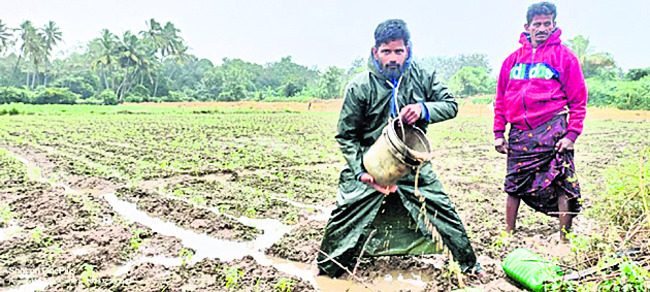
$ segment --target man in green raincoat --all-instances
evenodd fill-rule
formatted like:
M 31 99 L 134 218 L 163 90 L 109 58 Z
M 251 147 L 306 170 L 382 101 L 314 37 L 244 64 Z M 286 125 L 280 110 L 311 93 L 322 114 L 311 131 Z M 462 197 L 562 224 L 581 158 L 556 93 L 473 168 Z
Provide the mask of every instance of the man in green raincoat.
M 416 170 L 412 170 L 392 186 L 383 186 L 376 183 L 375 178 L 364 169 L 362 157 L 379 137 L 391 118 L 401 118 L 402 123 L 415 126 L 426 132 L 427 125 L 451 119 L 456 116 L 458 108 L 454 98 L 447 88 L 436 78 L 435 70 L 426 65 L 412 61 L 410 34 L 404 20 L 392 19 L 379 24 L 375 31 L 375 45 L 371 49 L 367 72 L 358 75 L 347 86 L 338 124 L 337 140 L 348 165 L 340 173 L 337 206 L 332 213 L 326 227 L 321 249 L 325 254 L 319 254 L 318 261 L 319 273 L 339 278 L 345 271 L 341 266 L 348 268 L 354 265 L 364 246 L 364 256 L 399 255 L 414 255 L 442 253 L 445 246 L 463 271 L 483 275 L 462 223 L 451 202 L 428 162 L 421 167 L 417 185 L 420 195 L 414 194 Z

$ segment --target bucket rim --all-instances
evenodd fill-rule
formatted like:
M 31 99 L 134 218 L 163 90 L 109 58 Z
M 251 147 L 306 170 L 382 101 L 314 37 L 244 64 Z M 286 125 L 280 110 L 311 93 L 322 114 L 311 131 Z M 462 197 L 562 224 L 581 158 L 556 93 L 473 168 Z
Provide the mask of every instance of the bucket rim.
M 428 138 L 423 130 L 413 125 L 406 125 L 403 129 L 411 131 L 418 137 L 420 141 L 427 150 L 427 152 L 417 151 L 409 147 L 400 139 L 398 134 L 396 131 L 397 123 L 399 123 L 399 119 L 393 119 L 385 129 L 384 131 L 387 136 L 387 140 L 391 153 L 404 163 L 413 166 L 419 165 L 422 161 L 417 158 L 432 153 L 432 147 Z

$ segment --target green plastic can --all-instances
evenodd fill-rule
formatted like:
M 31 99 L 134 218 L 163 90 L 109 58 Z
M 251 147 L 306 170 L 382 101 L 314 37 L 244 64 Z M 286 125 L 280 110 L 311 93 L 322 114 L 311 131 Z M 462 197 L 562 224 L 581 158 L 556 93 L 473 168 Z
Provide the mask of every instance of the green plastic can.
M 544 291 L 545 285 L 553 282 L 559 278 L 562 273 L 560 268 L 552 262 L 546 260 L 540 256 L 533 253 L 527 249 L 523 248 L 518 248 L 509 253 L 502 263 L 502 268 L 509 277 L 520 283 L 530 290 L 537 292 Z

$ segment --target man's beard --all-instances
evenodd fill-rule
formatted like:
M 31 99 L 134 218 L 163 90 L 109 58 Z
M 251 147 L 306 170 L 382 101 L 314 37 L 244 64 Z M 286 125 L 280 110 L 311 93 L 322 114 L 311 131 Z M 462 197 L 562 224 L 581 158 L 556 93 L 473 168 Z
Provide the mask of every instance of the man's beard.
M 402 74 L 401 69 L 402 69 L 402 65 L 398 64 L 390 64 L 385 65 L 382 65 L 382 73 L 386 78 L 391 79 L 398 79 L 401 75 Z

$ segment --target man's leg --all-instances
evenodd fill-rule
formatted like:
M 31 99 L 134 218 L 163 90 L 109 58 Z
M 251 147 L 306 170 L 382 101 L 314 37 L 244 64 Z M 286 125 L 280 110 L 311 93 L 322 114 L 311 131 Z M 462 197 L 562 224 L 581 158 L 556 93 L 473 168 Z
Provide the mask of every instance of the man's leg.
M 520 199 L 516 197 L 509 195 L 507 195 L 506 208 L 506 225 L 507 223 L 506 232 L 509 233 L 514 233 L 516 225 L 516 219 L 520 203 Z
M 569 209 L 569 200 L 566 194 L 561 194 L 558 198 L 559 219 L 560 225 L 560 240 L 563 242 L 568 242 L 565 235 L 571 231 L 573 215 Z

